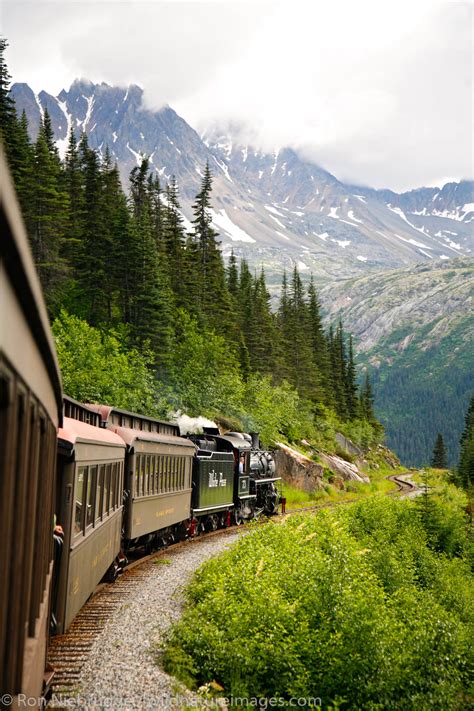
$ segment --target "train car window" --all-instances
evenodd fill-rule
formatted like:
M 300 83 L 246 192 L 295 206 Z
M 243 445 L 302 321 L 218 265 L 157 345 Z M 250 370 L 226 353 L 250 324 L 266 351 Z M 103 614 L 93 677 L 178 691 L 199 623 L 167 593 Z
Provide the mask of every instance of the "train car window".
M 150 455 L 149 460 L 149 494 L 152 495 L 156 492 L 154 490 L 155 470 L 155 457 L 152 455 Z
M 150 484 L 149 491 L 150 495 L 156 494 L 155 489 L 155 474 L 156 470 L 155 463 L 155 459 L 156 459 L 154 455 L 150 455 Z
M 135 497 L 141 496 L 140 495 L 140 474 L 141 468 L 141 455 L 136 455 L 135 458 Z
M 123 481 L 123 462 L 119 462 L 118 465 L 119 484 L 118 491 L 118 505 L 119 507 L 122 503 Z
M 175 471 L 176 461 L 174 457 L 170 457 L 170 491 L 173 492 L 175 487 Z
M 159 454 L 157 457 L 156 465 L 157 473 L 157 486 L 156 484 L 158 494 L 161 493 L 162 479 L 162 458 Z
M 122 492 L 121 483 L 121 465 L 118 461 L 114 464 L 116 475 L 116 494 L 115 498 L 116 508 L 120 507 L 121 499 L 121 490 Z
M 84 511 L 84 504 L 85 482 L 87 467 L 78 467 L 77 473 L 75 503 L 75 534 L 78 534 L 82 532 L 84 525 L 83 515 Z
M 185 470 L 184 487 L 189 489 L 190 485 L 190 461 L 188 457 L 185 461 Z
M 121 493 L 122 489 L 121 484 L 121 465 L 118 461 L 115 465 L 116 479 L 116 497 L 115 495 L 116 508 L 120 507 L 121 499 Z
M 108 514 L 109 508 L 109 497 L 111 474 L 111 464 L 107 464 L 105 467 L 103 486 L 102 514 L 104 519 Z
M 102 518 L 103 512 L 103 505 L 104 485 L 105 473 L 106 465 L 102 464 L 99 467 L 97 482 L 96 503 L 96 522 Z
M 146 495 L 146 490 L 147 482 L 146 484 L 147 476 L 147 457 L 146 455 L 142 455 L 141 478 L 141 495 L 144 496 Z
M 94 518 L 95 494 L 96 492 L 97 466 L 93 466 L 89 468 L 87 480 L 87 496 L 86 519 L 86 528 L 94 523 Z
M 110 492 L 110 513 L 116 508 L 117 484 L 117 471 L 116 464 L 110 464 L 111 469 Z
M 151 468 L 151 456 L 147 454 L 146 458 L 145 477 L 145 490 L 144 494 L 147 495 L 151 494 L 150 493 L 151 485 L 151 475 L 152 477 Z

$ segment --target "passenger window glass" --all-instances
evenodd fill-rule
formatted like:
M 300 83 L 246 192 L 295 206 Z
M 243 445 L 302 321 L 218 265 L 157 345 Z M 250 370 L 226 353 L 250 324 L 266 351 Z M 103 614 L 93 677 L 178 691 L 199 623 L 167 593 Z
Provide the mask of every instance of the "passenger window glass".
M 124 478 L 124 469 L 123 462 L 119 462 L 119 498 L 118 502 L 120 507 L 121 506 L 123 502 L 123 498 Z
M 143 473 L 143 495 L 146 496 L 148 492 L 148 463 L 149 457 L 144 455 L 143 460 L 143 465 L 142 469 Z
M 86 519 L 86 527 L 92 524 L 94 520 L 94 508 L 96 487 L 97 473 L 97 466 L 89 467 L 89 471 L 87 479 L 87 496 Z
M 116 464 L 111 464 L 111 472 L 110 495 L 110 510 L 113 511 L 116 507 L 116 503 L 117 481 L 117 468 Z
M 103 516 L 107 516 L 109 509 L 109 497 L 111 473 L 111 465 L 107 464 L 105 468 L 105 472 L 103 490 L 103 504 L 102 506 Z
M 177 461 L 175 457 L 173 457 L 172 460 L 172 481 L 171 483 L 172 491 L 175 491 L 177 488 Z
M 141 455 L 136 455 L 135 462 L 135 495 L 136 497 L 140 496 L 140 475 L 141 459 Z
M 76 491 L 75 500 L 75 532 L 76 534 L 81 532 L 83 528 L 83 514 L 84 508 L 83 504 L 84 500 L 84 485 L 86 469 L 85 467 L 79 467 L 77 471 Z
M 102 518 L 103 508 L 104 483 L 105 477 L 105 465 L 99 465 L 99 473 L 97 483 L 97 488 L 96 511 L 96 521 Z

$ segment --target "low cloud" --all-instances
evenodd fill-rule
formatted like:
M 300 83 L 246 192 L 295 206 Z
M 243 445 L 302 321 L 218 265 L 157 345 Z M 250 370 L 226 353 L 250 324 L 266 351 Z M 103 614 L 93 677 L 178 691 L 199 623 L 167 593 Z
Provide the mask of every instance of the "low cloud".
M 213 122 L 238 128 L 241 140 L 269 150 L 288 144 L 339 177 L 350 182 L 399 189 L 440 182 L 445 176 L 472 177 L 472 114 L 471 33 L 472 9 L 471 3 L 424 0 L 383 3 L 367 0 L 360 2 L 118 2 L 4 3 L 3 30 L 11 44 L 8 59 L 13 78 L 56 93 L 78 76 L 123 85 L 134 81 L 144 87 L 146 104 L 154 109 L 170 103 L 195 129 L 204 130 Z

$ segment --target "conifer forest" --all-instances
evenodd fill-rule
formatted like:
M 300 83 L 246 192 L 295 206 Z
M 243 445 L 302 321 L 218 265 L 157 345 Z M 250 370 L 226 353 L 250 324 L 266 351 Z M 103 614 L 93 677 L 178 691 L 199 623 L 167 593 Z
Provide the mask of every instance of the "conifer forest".
M 374 417 L 371 384 L 368 375 L 359 387 L 354 361 L 353 343 L 339 321 L 326 332 L 322 325 L 318 295 L 312 278 L 306 289 L 296 268 L 283 277 L 278 307 L 273 311 L 263 269 L 253 274 L 244 259 L 239 262 L 232 254 L 226 267 L 221 253 L 218 235 L 211 225 L 212 175 L 209 165 L 203 167 L 202 186 L 194 201 L 192 231 L 184 229 L 176 179 L 162 185 L 145 155 L 130 174 L 127 194 L 121 184 L 118 168 L 105 147 L 103 156 L 89 147 L 86 134 L 76 136 L 72 128 L 64 161 L 59 156 L 47 109 L 35 142 L 30 141 L 26 115 L 18 116 L 8 91 L 10 75 L 2 58 L 0 97 L 0 126 L 32 250 L 53 325 L 66 393 L 82 401 L 106 401 L 124 407 L 162 415 L 181 409 L 189 414 L 229 418 L 240 426 L 258 428 L 267 440 L 315 435 L 329 436 L 336 425 L 364 444 L 381 439 L 382 429 Z

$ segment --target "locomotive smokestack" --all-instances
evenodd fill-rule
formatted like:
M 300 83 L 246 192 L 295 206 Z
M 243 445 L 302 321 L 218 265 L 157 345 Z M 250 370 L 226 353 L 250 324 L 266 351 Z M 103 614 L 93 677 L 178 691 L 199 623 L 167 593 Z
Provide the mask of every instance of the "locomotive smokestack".
M 250 434 L 252 442 L 252 448 L 255 449 L 260 449 L 260 445 L 259 434 L 260 433 L 252 432 Z

